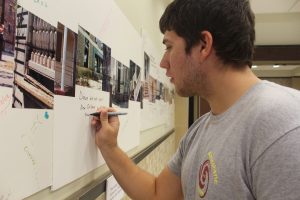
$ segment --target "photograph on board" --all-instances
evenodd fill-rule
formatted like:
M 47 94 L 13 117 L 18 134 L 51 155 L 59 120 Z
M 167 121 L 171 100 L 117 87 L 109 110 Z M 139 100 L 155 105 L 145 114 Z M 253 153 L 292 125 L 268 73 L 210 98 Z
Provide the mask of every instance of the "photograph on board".
M 150 75 L 149 77 L 150 65 L 150 59 L 147 53 L 145 51 L 144 53 L 144 81 L 142 82 L 143 88 L 143 99 L 149 100 L 149 102 L 151 97 L 150 96 L 151 94 L 149 82 Z
M 76 84 L 82 86 L 100 90 L 102 91 L 111 92 L 110 82 L 111 76 L 110 78 L 111 70 L 111 49 L 97 38 L 79 25 L 78 33 L 77 46 L 77 51 L 76 74 Z
M 146 52 L 144 52 L 144 73 L 143 90 L 143 99 L 145 99 L 152 103 L 155 103 L 156 95 L 156 81 L 150 74 L 150 58 Z
M 116 105 L 122 108 L 128 108 L 129 98 L 129 83 L 130 85 L 129 76 L 129 68 L 121 63 L 121 62 L 112 57 L 111 60 L 111 87 L 112 89 L 111 94 L 111 98 L 112 104 Z
M 160 96 L 161 100 L 162 100 L 166 103 L 168 103 L 169 99 L 168 101 L 169 95 L 169 90 L 167 86 L 165 84 L 161 83 L 161 95 Z
M 145 81 L 149 79 L 150 73 L 150 58 L 146 52 L 144 52 L 144 79 Z
M 54 26 L 20 6 L 18 4 L 17 11 L 15 45 L 15 59 L 14 74 L 13 97 L 13 107 L 17 108 L 53 109 L 54 97 L 55 61 L 56 52 L 57 30 Z
M 149 80 L 147 82 L 147 89 L 144 86 L 144 90 L 147 90 L 148 90 L 147 95 L 148 97 L 147 98 L 151 103 L 155 103 L 156 97 L 156 88 L 157 80 L 151 76 L 149 76 Z M 145 92 L 144 93 L 145 95 Z
M 159 81 L 157 81 L 156 84 L 156 99 L 159 100 L 163 100 L 163 90 L 164 92 L 163 87 L 164 87 L 162 83 Z
M 164 91 L 163 93 L 164 97 L 163 95 L 164 102 L 171 104 L 173 103 L 175 92 L 174 94 L 174 90 L 172 90 L 166 86 L 164 86 Z
M 158 81 L 157 80 L 155 85 L 156 87 L 156 97 L 155 95 L 156 100 L 161 100 L 165 102 L 166 103 L 172 104 L 172 101 L 173 103 L 175 93 L 173 89 L 170 89 L 167 85 L 162 83 Z
M 56 54 L 55 74 L 55 78 L 54 93 L 57 95 L 69 96 L 74 97 L 75 95 L 76 68 L 77 38 L 77 34 L 68 28 L 64 25 L 58 22 L 57 31 L 57 40 L 56 47 L 57 45 Z
M 16 0 L 0 0 L 0 36 L 0 87 L 7 87 L 12 88 L 13 86 L 13 80 L 14 58 L 15 37 L 16 25 Z
M 129 76 L 129 81 L 130 79 L 129 88 L 129 100 L 141 102 L 141 109 L 142 107 L 142 88 L 141 75 L 141 71 L 140 67 L 131 60 L 130 59 Z

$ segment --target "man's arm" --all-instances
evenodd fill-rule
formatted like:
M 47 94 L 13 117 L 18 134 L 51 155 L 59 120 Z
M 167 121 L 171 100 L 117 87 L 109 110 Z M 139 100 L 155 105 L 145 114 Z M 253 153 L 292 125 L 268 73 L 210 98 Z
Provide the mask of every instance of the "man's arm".
M 106 162 L 112 173 L 120 185 L 129 196 L 133 199 L 140 199 L 144 200 L 151 199 L 159 199 L 168 200 L 183 199 L 181 184 L 181 180 L 166 167 L 160 174 L 158 177 L 152 175 L 141 169 L 133 163 L 131 159 L 117 146 L 117 137 L 119 125 L 118 117 L 107 117 L 107 111 L 116 111 L 110 108 L 111 109 L 100 109 L 101 114 L 100 118 L 101 122 L 94 119 L 92 124 L 96 126 L 96 142 Z

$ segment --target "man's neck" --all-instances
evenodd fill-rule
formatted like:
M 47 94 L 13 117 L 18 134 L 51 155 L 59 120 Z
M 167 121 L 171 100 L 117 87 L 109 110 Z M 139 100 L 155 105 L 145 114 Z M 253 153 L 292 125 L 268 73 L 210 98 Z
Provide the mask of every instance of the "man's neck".
M 241 70 L 234 70 L 231 68 L 222 71 L 222 73 L 218 73 L 213 82 L 212 83 L 212 88 L 213 92 L 211 94 L 207 99 L 210 105 L 212 113 L 216 115 L 220 114 L 224 112 L 240 99 L 240 97 L 246 93 L 250 88 L 260 81 L 253 73 L 250 68 L 246 67 L 245 69 Z

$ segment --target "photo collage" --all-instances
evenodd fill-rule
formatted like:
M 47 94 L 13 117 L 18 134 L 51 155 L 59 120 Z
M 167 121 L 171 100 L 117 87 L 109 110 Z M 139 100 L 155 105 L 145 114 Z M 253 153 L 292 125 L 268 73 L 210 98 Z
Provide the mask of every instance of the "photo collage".
M 110 93 L 110 106 L 117 106 L 123 108 L 128 108 L 129 101 L 136 101 L 141 103 L 141 108 L 143 108 L 143 98 L 153 103 L 157 100 L 162 100 L 166 102 L 171 102 L 174 95 L 165 85 L 154 78 L 150 74 L 150 57 L 144 52 L 144 70 L 131 59 L 128 64 L 122 63 L 111 56 L 112 50 L 111 48 L 83 27 L 78 26 L 78 32 L 76 33 L 63 24 L 59 22 L 55 25 L 49 23 L 25 9 L 17 4 L 15 0 L 2 0 L 2 9 L 0 25 L 0 87 L 8 87 L 13 89 L 12 99 L 12 108 L 19 108 L 48 109 L 54 109 L 54 95 L 60 95 L 74 97 L 76 85 L 85 87 Z

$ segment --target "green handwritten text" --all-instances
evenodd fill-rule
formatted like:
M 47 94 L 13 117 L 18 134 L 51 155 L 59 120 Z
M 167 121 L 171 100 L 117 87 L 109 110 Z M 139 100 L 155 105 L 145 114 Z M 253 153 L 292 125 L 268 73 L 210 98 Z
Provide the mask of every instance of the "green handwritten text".
M 38 4 L 43 7 L 47 8 L 48 6 L 47 1 L 45 0 L 33 0 L 34 3 Z

